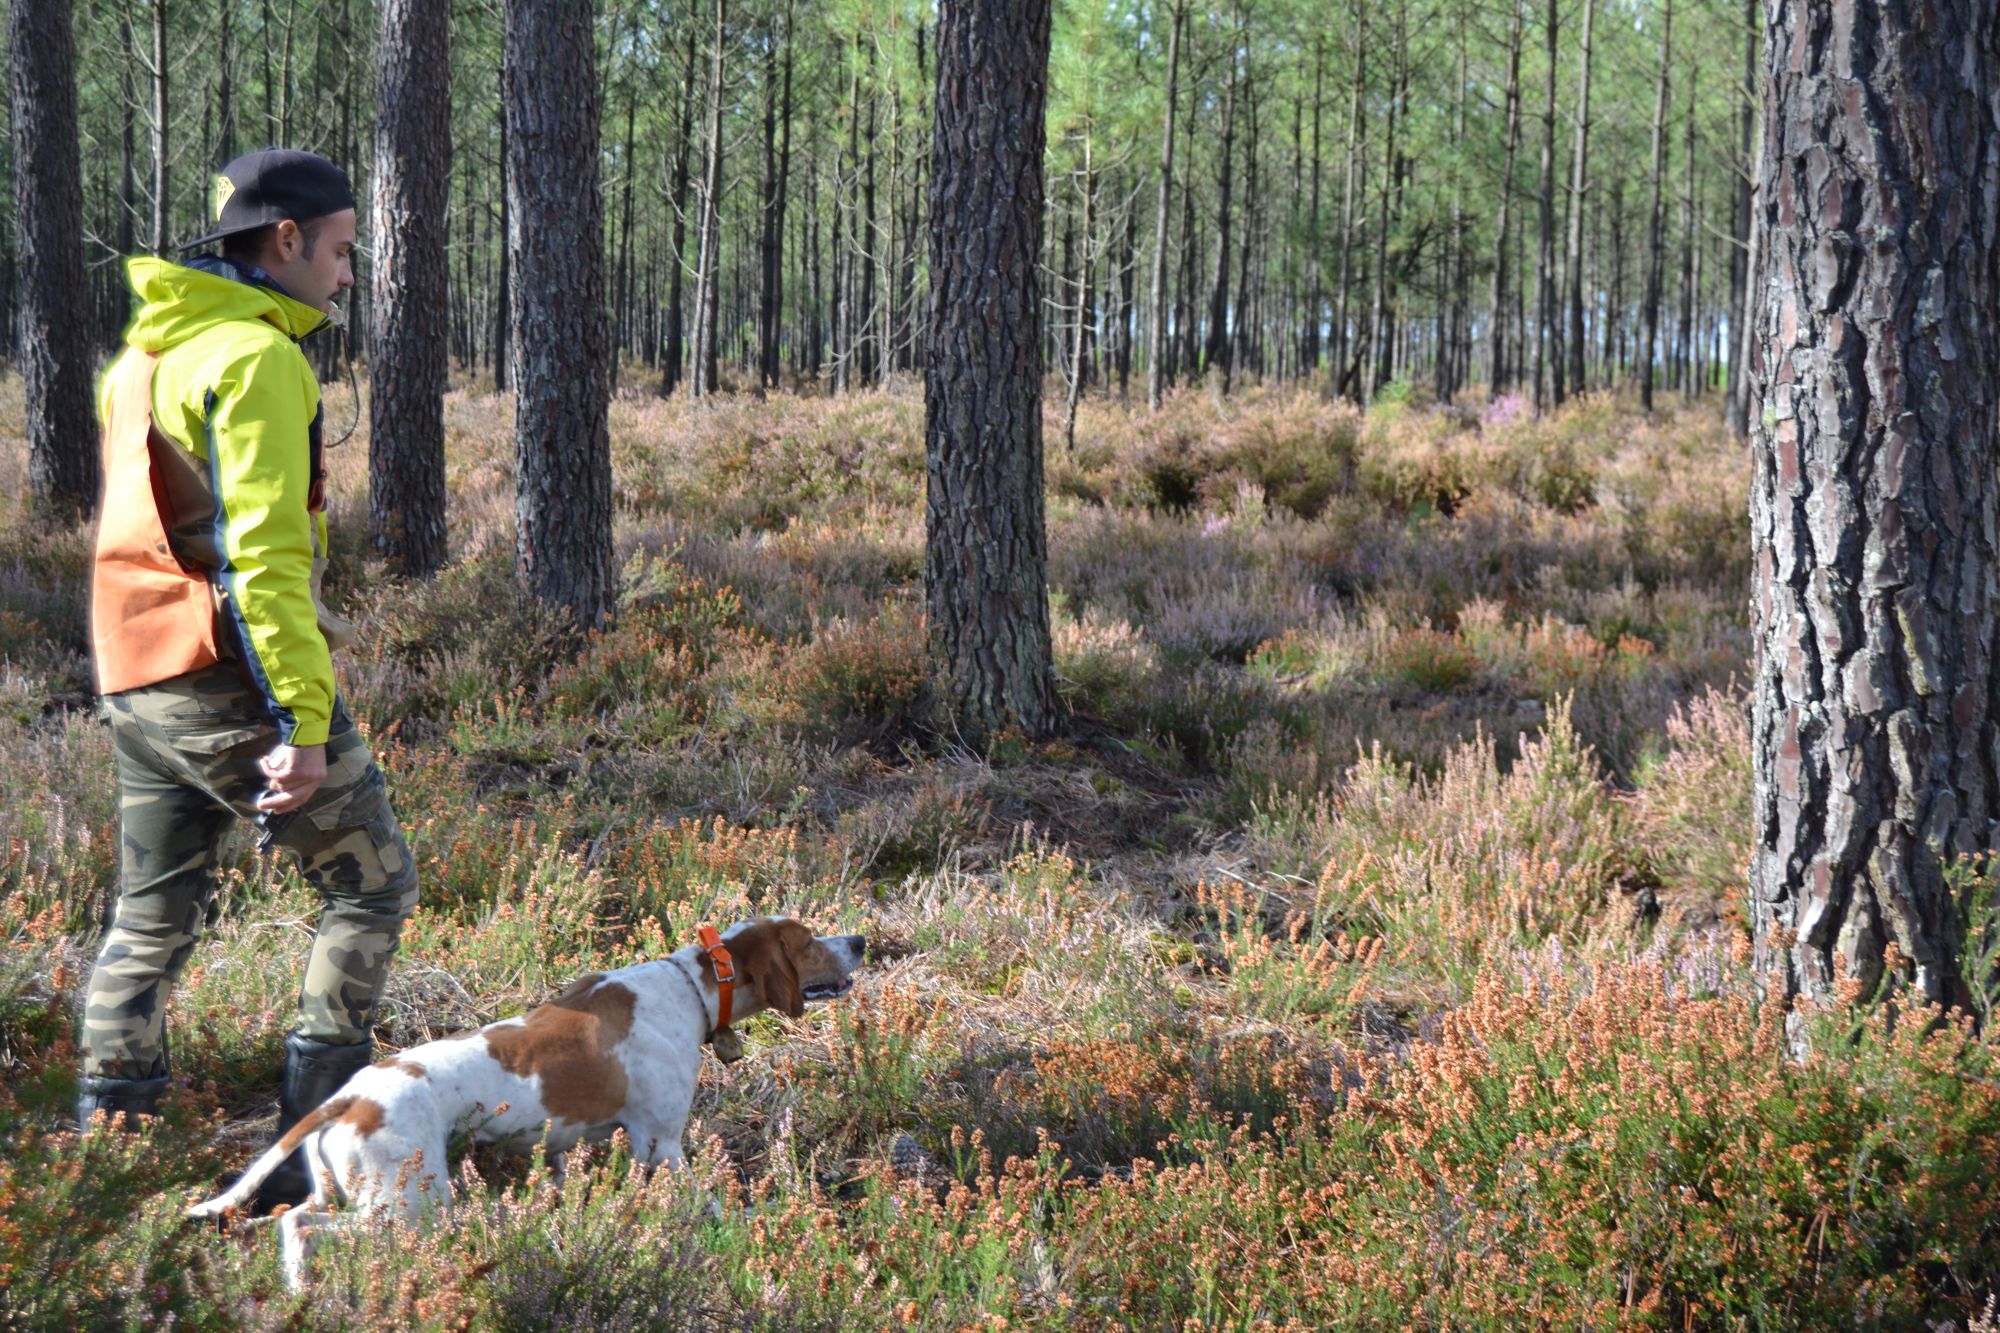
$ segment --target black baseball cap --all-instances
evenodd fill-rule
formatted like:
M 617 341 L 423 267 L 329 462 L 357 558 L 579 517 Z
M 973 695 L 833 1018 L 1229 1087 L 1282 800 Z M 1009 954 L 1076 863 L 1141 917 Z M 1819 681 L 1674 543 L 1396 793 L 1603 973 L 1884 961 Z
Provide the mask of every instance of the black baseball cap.
M 213 180 L 212 201 L 217 213 L 217 229 L 179 248 L 187 250 L 288 219 L 301 223 L 358 207 L 348 177 L 340 168 L 318 154 L 296 149 L 264 149 L 245 154 L 226 164 Z

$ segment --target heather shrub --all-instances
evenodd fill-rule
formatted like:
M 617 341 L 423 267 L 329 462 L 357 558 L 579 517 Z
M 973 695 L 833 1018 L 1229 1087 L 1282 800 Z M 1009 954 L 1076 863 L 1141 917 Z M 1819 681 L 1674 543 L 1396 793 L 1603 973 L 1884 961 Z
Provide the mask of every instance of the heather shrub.
M 1413 409 L 1394 397 L 1381 397 L 1369 414 L 1362 435 L 1356 478 L 1362 492 L 1395 514 L 1450 514 L 1476 489 L 1486 468 L 1475 437 L 1462 434 L 1455 416 Z
M 1640 769 L 1633 820 L 1644 853 L 1658 879 L 1685 894 L 1689 910 L 1714 912 L 1741 907 L 1751 850 L 1751 767 L 1748 702 L 1741 692 L 1710 690 L 1675 709 L 1665 724 L 1665 748 Z
M 0 1326 L 509 1327 L 1217 1329 L 1967 1326 L 1987 1305 L 2000 1235 L 1983 1171 L 1998 1147 L 1991 1011 L 2000 990 L 2000 929 L 1984 860 L 1947 867 L 1980 1031 L 1864 1007 L 1855 987 L 1800 1019 L 1813 1053 L 1797 1061 L 1740 954 L 1750 758 L 1744 711 L 1747 455 L 1703 405 L 1652 414 L 1595 394 L 1534 419 L 1520 398 L 1432 407 L 1397 385 L 1369 416 L 1280 387 L 1173 391 L 1158 414 L 1087 395 L 1074 448 L 1048 457 L 1051 614 L 1058 679 L 1077 725 L 1051 741 L 1009 733 L 979 756 L 934 733 L 924 652 L 922 399 L 910 391 L 688 403 L 631 380 L 612 406 L 621 592 L 611 623 L 580 640 L 520 597 L 514 561 L 510 399 L 465 381 L 447 399 L 452 563 L 434 581 L 388 582 L 365 551 L 365 445 L 331 454 L 338 590 L 365 633 L 336 667 L 410 836 L 423 894 L 378 1014 L 377 1038 L 395 1048 L 526 1010 L 583 972 L 667 954 L 707 922 L 778 911 L 870 936 L 873 957 L 846 998 L 746 1024 L 747 1061 L 703 1068 L 684 1175 L 635 1173 L 621 1144 L 576 1156 L 561 1187 L 538 1161 L 473 1150 L 450 1228 L 365 1227 L 326 1246 L 308 1294 L 284 1293 L 269 1227 L 224 1236 L 179 1225 L 186 1195 L 213 1187 L 263 1142 L 318 900 L 287 865 L 229 843 L 207 924 L 168 1012 L 176 1079 L 164 1124 L 116 1151 L 63 1133 L 75 1089 L 74 1012 L 117 866 L 110 744 L 85 704 L 79 602 L 87 550 L 0 505 L 0 1138 Z M 0 380 L 0 425 L 19 420 L 19 389 Z
M 0 660 L 13 669 L 48 676 L 57 693 L 75 696 L 89 690 L 91 683 L 87 605 L 93 530 L 87 525 L 72 528 L 50 527 L 22 507 L 11 507 L 0 519 Z
M 790 651 L 776 667 L 774 685 L 778 695 L 779 718 L 809 731 L 849 743 L 859 741 L 887 744 L 914 735 L 927 724 L 931 691 L 926 669 L 926 629 L 923 614 L 907 602 L 895 602 L 867 621 L 839 620 L 821 626 L 811 641 Z
M 0 717 L 0 754 L 6 755 L 6 799 L 0 806 L 0 895 L 21 892 L 35 909 L 56 905 L 71 931 L 91 930 L 103 921 L 116 878 L 118 859 L 116 795 L 107 782 L 114 762 L 109 730 L 90 712 L 60 708 L 26 722 Z
M 1435 777 L 1423 776 L 1374 747 L 1329 791 L 1312 797 L 1282 796 L 1259 817 L 1276 868 L 1316 880 L 1314 910 L 1330 929 L 1383 938 L 1398 982 L 1441 993 L 1462 995 L 1490 950 L 1511 946 L 1535 946 L 1552 937 L 1579 946 L 1595 933 L 1609 897 L 1630 869 L 1622 811 L 1600 778 L 1592 753 L 1572 727 L 1566 706 L 1557 705 L 1539 735 L 1522 739 L 1517 760 L 1503 771 L 1492 742 L 1478 735 L 1449 752 Z

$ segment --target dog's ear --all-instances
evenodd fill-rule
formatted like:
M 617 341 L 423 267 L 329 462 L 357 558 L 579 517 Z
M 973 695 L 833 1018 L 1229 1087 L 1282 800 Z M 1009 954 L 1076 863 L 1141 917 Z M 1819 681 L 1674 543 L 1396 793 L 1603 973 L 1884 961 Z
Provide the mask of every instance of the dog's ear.
M 810 940 L 810 932 L 801 927 L 791 931 L 785 928 L 798 923 L 785 922 L 745 931 L 739 955 L 741 968 L 765 1006 L 795 1019 L 804 1015 L 805 1005 L 792 943 L 794 935 L 802 934 Z

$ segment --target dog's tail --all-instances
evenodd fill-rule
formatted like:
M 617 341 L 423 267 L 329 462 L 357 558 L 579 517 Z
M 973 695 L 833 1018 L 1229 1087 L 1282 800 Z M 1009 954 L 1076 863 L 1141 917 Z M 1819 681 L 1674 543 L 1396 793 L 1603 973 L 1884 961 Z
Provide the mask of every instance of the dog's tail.
M 191 1218 L 212 1218 L 244 1205 L 263 1182 L 285 1162 L 305 1138 L 343 1115 L 355 1101 L 353 1097 L 340 1097 L 324 1104 L 304 1117 L 247 1168 L 239 1179 L 224 1193 L 190 1208 L 187 1215 Z

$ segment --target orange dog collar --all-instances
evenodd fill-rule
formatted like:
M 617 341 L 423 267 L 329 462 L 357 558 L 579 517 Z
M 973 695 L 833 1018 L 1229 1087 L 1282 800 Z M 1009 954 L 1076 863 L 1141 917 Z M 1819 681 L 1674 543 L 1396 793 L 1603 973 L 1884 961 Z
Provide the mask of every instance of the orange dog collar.
M 717 1032 L 729 1028 L 733 1006 L 734 965 L 732 956 L 722 941 L 719 933 L 710 923 L 702 923 L 698 928 L 698 938 L 714 973 L 719 990 Z

